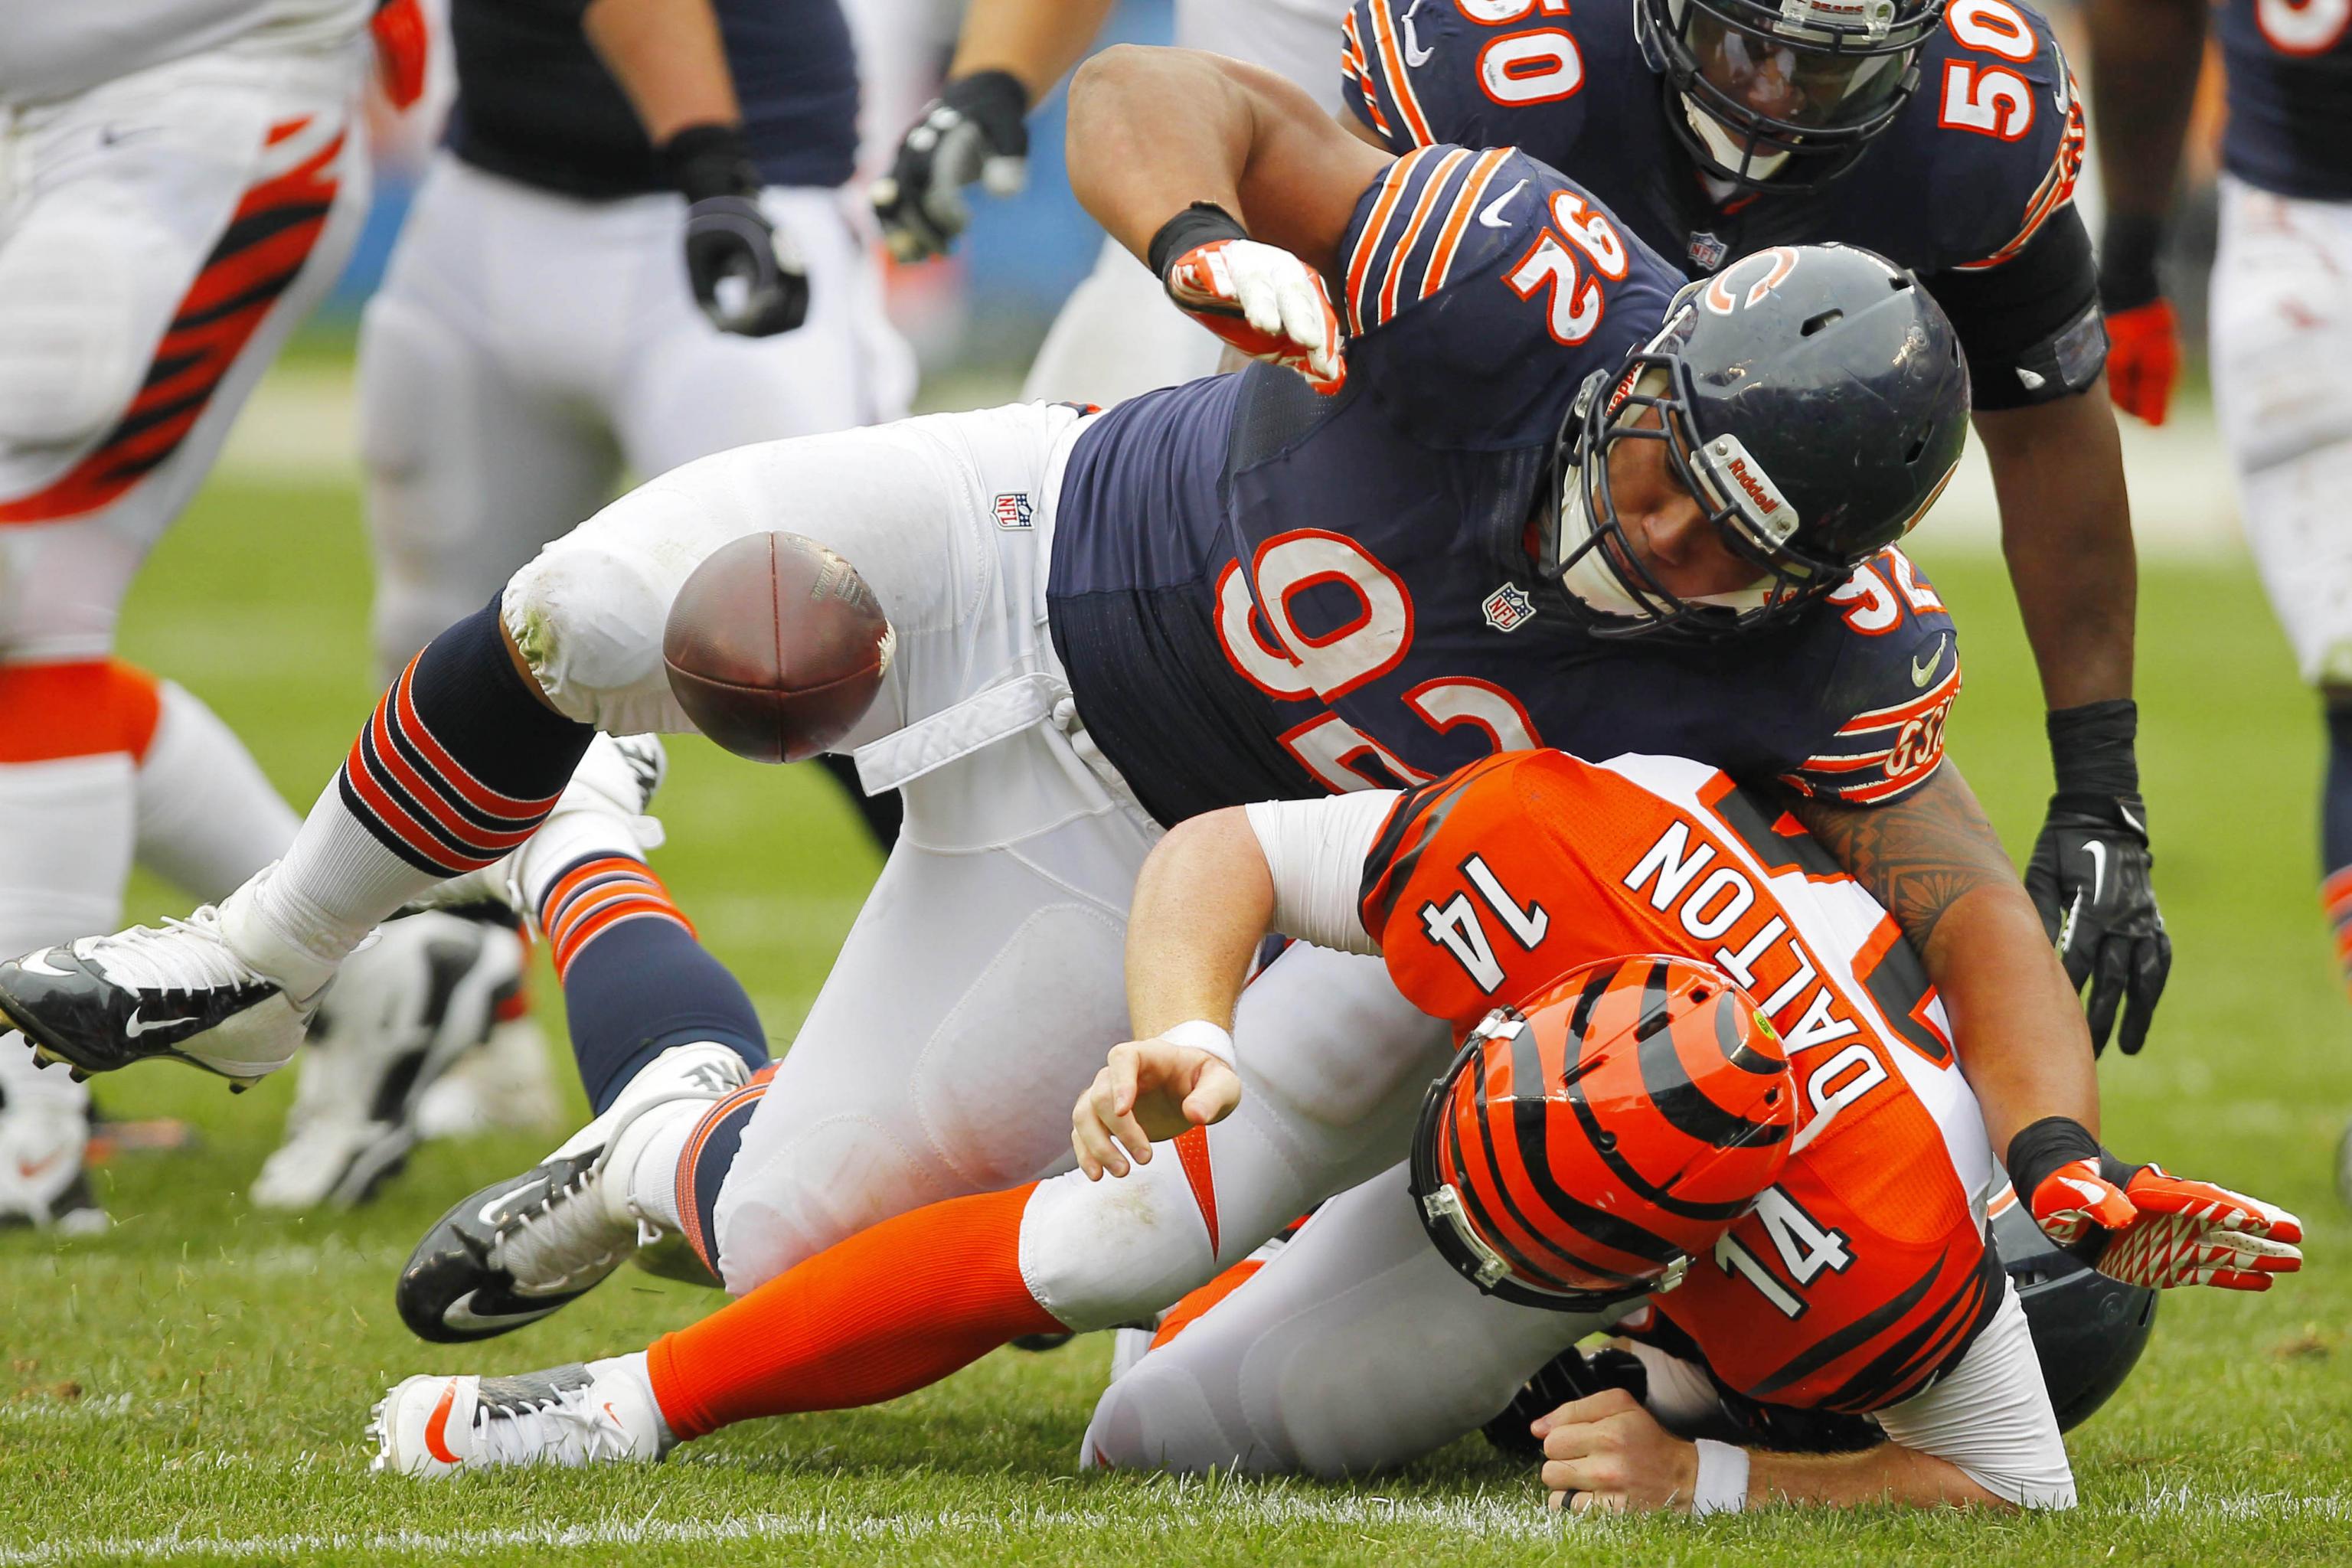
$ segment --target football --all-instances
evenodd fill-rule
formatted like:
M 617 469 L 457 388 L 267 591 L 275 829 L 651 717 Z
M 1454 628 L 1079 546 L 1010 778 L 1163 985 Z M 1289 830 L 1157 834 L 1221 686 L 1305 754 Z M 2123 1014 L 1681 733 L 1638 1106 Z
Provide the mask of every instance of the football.
M 665 627 L 664 654 L 669 685 L 684 710 L 704 734 L 735 754 L 761 763 L 797 762 L 820 753 L 849 731 L 871 703 L 890 662 L 896 636 L 872 590 L 849 563 L 817 542 L 786 531 L 748 535 L 717 551 L 689 576 L 672 605 Z

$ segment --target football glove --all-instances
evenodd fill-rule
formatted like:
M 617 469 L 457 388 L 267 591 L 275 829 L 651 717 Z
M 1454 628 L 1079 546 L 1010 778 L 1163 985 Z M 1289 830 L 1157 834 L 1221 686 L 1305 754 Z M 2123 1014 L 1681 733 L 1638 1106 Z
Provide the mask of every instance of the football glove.
M 2163 296 L 2156 265 L 2162 243 L 2162 220 L 2145 215 L 2110 213 L 2099 246 L 2098 290 L 2109 342 L 2106 367 L 2112 400 L 2117 407 L 2155 427 L 2165 423 L 2170 395 L 2179 374 L 2181 357 L 2177 320 L 2170 303 Z
M 2170 395 L 2180 374 L 2181 353 L 2176 313 L 2168 300 L 2160 297 L 2142 305 L 2108 314 L 2105 319 L 2110 342 L 2106 366 L 2112 399 L 2117 407 L 2155 427 L 2165 424 Z
M 1025 182 L 1027 89 L 1010 72 L 990 69 L 950 81 L 903 137 L 889 172 L 874 182 L 868 193 L 893 258 L 903 263 L 945 255 L 971 216 L 962 189 L 977 179 L 991 195 L 1015 195 Z
M 718 331 L 750 337 L 765 337 L 796 330 L 806 319 L 811 293 L 804 264 L 789 237 L 776 229 L 759 206 L 760 177 L 749 156 L 739 127 L 708 124 L 683 129 L 664 144 L 659 154 L 675 184 L 688 201 L 683 242 L 688 278 L 698 304 Z
M 404 111 L 417 102 L 424 93 L 429 52 L 427 25 L 418 0 L 379 0 L 370 20 L 378 81 L 390 105 Z
M 2059 784 L 2028 866 L 2024 883 L 2075 991 L 2084 993 L 2095 1054 L 2103 1051 L 2112 1033 L 2126 1056 L 2142 1049 L 2171 964 L 2171 944 L 2155 900 L 2146 805 L 2138 793 L 2132 746 L 2137 708 L 2126 700 L 2052 712 L 2048 723 Z
M 2251 1291 L 2268 1290 L 2275 1276 L 2301 1269 L 2301 1226 L 2294 1215 L 2261 1201 L 2210 1184 L 2178 1178 L 2153 1164 L 2133 1168 L 2086 1158 L 2062 1165 L 2039 1181 L 2029 1202 L 2035 1222 L 2054 1241 L 2089 1257 L 2101 1272 L 2134 1286 L 2163 1289 L 2189 1284 Z
M 1290 252 L 1247 239 L 1238 222 L 1213 203 L 1196 203 L 1161 226 L 1150 246 L 1148 258 L 1174 304 L 1248 357 L 1296 369 L 1317 393 L 1330 395 L 1341 391 L 1346 380 L 1342 331 L 1319 273 Z

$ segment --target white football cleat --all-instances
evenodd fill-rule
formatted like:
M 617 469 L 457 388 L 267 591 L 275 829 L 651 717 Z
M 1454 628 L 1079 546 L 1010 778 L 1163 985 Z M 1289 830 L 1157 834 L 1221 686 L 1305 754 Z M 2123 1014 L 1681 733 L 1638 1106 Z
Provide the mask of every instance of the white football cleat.
M 40 1065 L 20 1034 L 0 1031 L 0 1229 L 26 1226 L 68 1236 L 102 1233 L 110 1223 L 91 1190 L 84 1166 L 91 1130 L 88 1090 L 71 1081 L 65 1068 Z
M 577 1466 L 658 1459 L 676 1443 L 654 1398 L 643 1352 L 509 1377 L 416 1375 L 403 1382 L 374 1407 L 368 1431 L 378 1442 L 371 1469 L 423 1477 L 445 1476 L 465 1469 L 537 1465 Z
M 256 877 L 220 906 L 200 906 L 188 918 L 48 947 L 0 964 L 0 1013 L 23 1032 L 41 1055 L 86 1072 L 111 1071 L 146 1058 L 175 1058 L 228 1078 L 241 1087 L 282 1067 L 299 1047 L 318 994 L 333 969 L 296 954 L 265 930 L 250 909 Z
M 464 1054 L 488 1037 L 499 1001 L 520 984 L 525 951 L 518 932 L 498 924 L 431 910 L 386 922 L 374 942 L 353 953 L 321 998 L 303 1055 L 298 1097 L 289 1115 L 287 1139 L 263 1166 L 249 1194 L 259 1207 L 282 1211 L 362 1203 L 403 1164 L 420 1136 L 417 1110 L 425 1093 Z
M 642 1245 L 662 1234 L 630 1199 L 634 1166 L 655 1130 L 647 1114 L 697 1116 L 748 1082 L 751 1070 L 737 1053 L 715 1043 L 693 1043 L 667 1049 L 632 1079 L 607 1110 L 532 1169 L 471 1194 L 446 1212 L 421 1239 L 394 1285 L 396 1309 L 415 1334 L 436 1342 L 459 1342 L 492 1337 L 547 1316 L 602 1281 Z

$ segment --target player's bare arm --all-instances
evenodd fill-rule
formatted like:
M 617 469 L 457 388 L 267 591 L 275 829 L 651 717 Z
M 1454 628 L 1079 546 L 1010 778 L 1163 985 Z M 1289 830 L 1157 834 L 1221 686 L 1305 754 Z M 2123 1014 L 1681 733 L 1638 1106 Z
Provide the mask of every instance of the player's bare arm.
M 627 97 L 672 184 L 688 203 L 683 245 L 688 279 L 703 311 L 719 331 L 758 338 L 792 331 L 805 321 L 810 298 L 806 272 L 795 248 L 772 225 L 757 203 L 761 182 L 750 155 L 724 45 L 709 0 L 591 0 L 581 23 L 588 40 Z
M 1225 208 L 1256 240 L 1286 249 L 1315 268 L 1328 269 L 1360 195 L 1394 155 L 1365 144 L 1318 108 L 1304 90 L 1268 71 L 1234 59 L 1195 51 L 1124 46 L 1104 51 L 1077 71 L 1071 87 L 1068 153 L 1072 187 L 1090 213 L 1133 254 L 1148 259 L 1152 238 L 1169 219 L 1197 201 Z M 1172 110 L 1179 104 L 1181 134 L 1171 134 Z
M 1004 71 L 1018 79 L 1034 106 L 1076 62 L 1092 43 L 1112 7 L 1112 0 L 974 0 L 967 8 L 948 75 L 950 82 L 989 71 Z
M 2085 1026 L 2029 900 L 1983 810 L 1948 757 L 1928 782 L 1899 801 L 1878 806 L 1855 806 L 1815 796 L 1789 803 L 1799 821 L 1897 920 L 1952 1016 L 1957 1051 L 1979 1101 L 1994 1148 L 2002 1152 L 2027 1124 L 2053 1115 L 2067 1116 L 2095 1134 L 2098 1123 L 2097 1085 Z
M 1106 1066 L 1073 1110 L 1073 1143 L 1080 1166 L 1091 1177 L 1126 1174 L 1129 1162 L 1149 1163 L 1151 1142 L 1221 1119 L 1239 1103 L 1240 1083 L 1231 1062 L 1230 1025 L 1255 950 L 1275 916 L 1275 892 L 1265 858 L 1242 809 L 1229 808 L 1190 819 L 1171 830 L 1142 868 L 1130 911 L 1126 956 L 1129 1021 L 1137 1037 L 1114 1048 Z M 1213 1048 L 1226 1035 L 1223 1058 Z
M 1703 1489 L 1699 1446 L 1673 1436 L 1625 1390 L 1611 1389 L 1562 1406 L 1533 1426 L 1546 1455 L 1541 1475 L 1551 1508 L 1610 1512 L 1691 1511 Z M 1895 1504 L 1921 1507 L 1987 1505 L 2007 1510 L 2016 1506 L 1980 1485 L 1948 1460 L 1891 1442 L 1856 1452 L 1832 1455 L 1747 1450 L 1747 1479 L 1738 1500 L 1706 1498 L 1706 1505 L 1758 1508 L 1778 1503 L 1842 1506 Z
M 2089 31 L 2088 66 L 2099 119 L 2097 151 L 2106 209 L 2100 246 L 2100 293 L 2111 342 L 2108 374 L 2115 404 L 2151 424 L 2162 424 L 2180 362 L 2177 321 L 2155 269 L 2205 51 L 2208 5 L 2201 0 L 2092 0 L 2086 10 Z

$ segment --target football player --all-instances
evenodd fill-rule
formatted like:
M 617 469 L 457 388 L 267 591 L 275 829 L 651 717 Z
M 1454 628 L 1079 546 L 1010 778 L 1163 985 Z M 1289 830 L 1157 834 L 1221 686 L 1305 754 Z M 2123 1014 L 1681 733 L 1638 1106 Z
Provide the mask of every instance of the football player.
M 2352 984 L 2352 533 L 2340 525 L 2331 490 L 2352 444 L 2352 297 L 2344 283 L 2343 257 L 2352 239 L 2352 163 L 2344 152 L 2352 129 L 2352 6 L 2340 0 L 2231 0 L 2217 8 L 2227 88 L 2220 241 L 2210 296 L 2210 370 L 2221 429 L 2236 471 L 2245 531 L 2305 679 L 2319 689 L 2328 742 L 2322 792 L 2322 900 L 2347 979 Z M 2131 343 L 2150 408 L 2160 416 L 2179 366 L 2176 327 L 2154 267 L 2203 54 L 2206 6 L 2183 0 L 2105 0 L 2090 7 L 2095 79 L 2113 103 L 2102 119 L 2101 162 L 2110 212 L 2103 238 L 2101 288 L 2118 347 Z M 2338 1153 L 2338 1186 L 2352 1204 L 2352 1128 Z
M 856 78 L 846 20 L 835 0 L 593 0 L 590 4 L 456 0 L 448 17 L 459 89 L 447 142 L 427 173 L 359 335 L 359 409 L 378 574 L 374 641 L 388 678 L 436 633 L 479 605 L 542 545 L 610 497 L 625 467 L 644 477 L 749 441 L 844 428 L 903 415 L 912 384 L 912 357 L 884 316 L 863 217 L 843 195 L 856 147 Z M 347 1189 L 346 1168 L 384 1145 L 412 1143 L 424 1098 L 448 1061 L 403 1073 L 398 1052 L 373 1061 L 328 1051 L 311 1056 L 286 1139 L 253 1189 L 265 1206 L 303 1208 Z M 851 790 L 878 838 L 896 833 L 896 796 Z M 544 1076 L 544 1054 L 530 1035 L 517 1060 Z
M 1594 1393 L 1536 1421 L 1556 1505 L 1738 1510 L 1750 1500 L 2072 1503 L 2074 1491 L 2023 1313 L 1983 1235 L 1992 1172 L 1971 1095 L 1951 1065 L 1948 1020 L 1891 918 L 1848 879 L 1780 805 L 1684 760 L 1624 756 L 1604 765 L 1538 752 L 1498 758 L 1406 795 L 1261 805 L 1197 819 L 1163 845 L 1131 921 L 1139 1035 L 1164 1018 L 1180 1033 L 1119 1047 L 1075 1116 L 1082 1166 L 1123 1173 L 1163 1137 L 1240 1095 L 1234 1075 L 1181 1046 L 1182 1017 L 1222 1016 L 1242 981 L 1229 959 L 1271 928 L 1349 951 L 1381 951 L 1403 992 L 1468 1037 L 1423 1109 L 1410 1163 L 1324 1207 L 1273 1261 L 1180 1328 L 1108 1391 L 1088 1430 L 1087 1464 L 1337 1473 L 1395 1463 L 1463 1436 L 1504 1405 L 1528 1368 L 1607 1323 L 1701 1368 L 1740 1398 L 1804 1410 L 1874 1414 L 1889 1442 L 1852 1455 L 1755 1455 L 1671 1437 L 1627 1391 Z M 2132 1284 L 2261 1289 L 2300 1265 L 2298 1223 L 2257 1201 L 2148 1168 L 2115 1172 L 2142 1219 L 2097 1256 L 2104 1270 Z M 1753 1097 L 1784 1048 L 1795 1069 L 1790 1122 Z M 2045 1177 L 2031 1200 L 2039 1215 L 2075 1210 L 2078 1165 Z M 1778 1167 L 1724 1176 L 1764 1149 Z
M 904 262 L 945 254 L 969 220 L 967 188 L 975 183 L 998 195 L 1017 187 L 1025 175 L 1026 114 L 1085 52 L 1111 8 L 1108 0 L 974 0 L 967 8 L 945 86 L 903 136 L 891 168 L 870 193 L 895 254 Z M 1221 346 L 1171 304 L 1157 278 L 1114 238 L 1107 236 L 1096 265 L 1058 312 L 1024 383 L 1023 400 L 1074 399 L 1108 405 L 1138 393 L 1207 375 L 1218 370 Z M 1341 110 L 1331 51 L 1348 0 L 1176 0 L 1173 29 L 1178 47 L 1220 52 L 1263 67 L 1309 92 L 1327 111 Z
M 1093 207 L 1213 328 L 1270 363 L 1134 400 L 1107 414 L 1027 405 L 739 449 L 656 479 L 542 552 L 496 603 L 442 634 L 403 672 L 281 865 L 192 921 L 0 964 L 0 1005 L 47 1048 L 95 1070 L 168 1053 L 246 1078 L 282 1064 L 309 998 L 384 913 L 442 879 L 491 862 L 530 836 L 595 732 L 687 729 L 660 651 L 671 603 L 698 563 L 729 542 L 783 526 L 835 548 L 889 616 L 897 652 L 872 707 L 843 740 L 870 787 L 905 784 L 911 822 L 768 1095 L 744 1094 L 707 1137 L 684 1209 L 668 1173 L 695 1121 L 683 1085 L 627 1086 L 583 1145 L 467 1207 L 496 1263 L 450 1299 L 517 1286 L 552 1308 L 631 1244 L 630 1205 L 694 1212 L 725 1278 L 740 1290 L 894 1213 L 1052 1170 L 1066 1092 L 1126 1028 L 1119 949 L 1133 878 L 1160 826 L 1237 802 L 1412 783 L 1491 752 L 1563 741 L 1696 753 L 1850 815 L 1857 862 L 1921 838 L 2015 880 L 1940 745 L 1960 675 L 1949 617 L 1893 542 L 1941 490 L 1965 438 L 1966 373 L 1942 312 L 1899 268 L 1845 247 L 1777 247 L 1691 289 L 1573 183 L 1517 153 L 1436 147 L 1399 158 L 1363 145 L 1278 79 L 1182 51 L 1118 50 L 1083 73 L 1075 171 Z M 2095 1080 L 2079 1013 L 1972 1034 L 1965 996 L 2054 963 L 2021 891 L 1970 906 L 1969 961 L 1921 935 L 1930 973 L 1964 1018 L 1958 1049 L 2011 1159 L 2095 1157 Z M 1255 988 L 1297 1050 L 1366 1051 L 1360 1116 L 1340 1116 L 1298 1177 L 1316 1186 L 1381 1131 L 1370 1111 L 1438 1038 L 1370 962 L 1303 949 Z M 1338 278 L 1357 339 L 1347 350 L 1316 266 Z M 133 1014 L 184 1020 L 166 1042 L 124 1028 Z M 614 1156 L 622 1122 L 670 1150 Z M 1197 140 L 1166 136 L 1168 104 L 1185 103 Z
M 739 1419 L 889 1398 L 956 1368 L 1016 1332 L 1105 1327 L 1161 1308 L 1180 1268 L 1234 1243 L 1232 1226 L 1296 1199 L 1290 1170 L 1363 1095 L 1369 1058 L 1309 1057 L 1252 1021 L 1244 980 L 1269 930 L 1383 959 L 1402 994 L 1467 1040 L 1421 1105 L 1410 1162 L 1324 1205 L 1280 1254 L 1113 1383 L 1087 1433 L 1085 1464 L 1342 1474 L 1399 1462 L 1468 1433 L 1507 1404 L 1530 1371 L 1612 1321 L 1720 1377 L 1739 1397 L 1792 1410 L 1874 1415 L 1890 1442 L 1838 1457 L 1761 1455 L 1672 1437 L 1621 1389 L 1538 1418 L 1550 1488 L 1588 1506 L 1735 1510 L 1756 1501 L 2073 1504 L 2074 1485 L 2024 1315 L 1983 1229 L 1996 1173 L 1942 1004 L 1897 923 L 1774 801 L 1685 759 L 1626 755 L 1599 767 L 1554 752 L 1514 752 L 1421 787 L 1220 810 L 1179 826 L 1144 866 L 1130 919 L 1127 984 L 1138 1039 L 1118 1047 L 1071 1117 L 1077 1172 L 913 1212 L 838 1245 L 646 1352 L 518 1377 L 405 1379 L 376 1412 L 380 1467 L 417 1474 L 509 1464 L 645 1459 Z M 2042 1221 L 2097 1237 L 2101 1267 L 2133 1284 L 2261 1289 L 2301 1263 L 2294 1217 L 2221 1188 L 2084 1159 L 2053 1168 L 2032 1191 Z M 1981 1022 L 2024 1028 L 2066 1003 L 2062 970 L 2046 955 Z
M 1345 25 L 1344 94 L 1359 133 L 1399 152 L 1433 141 L 1517 147 L 1580 174 L 1630 229 L 1695 278 L 1766 244 L 1838 239 L 1868 247 L 1915 271 L 1950 313 L 1970 365 L 1977 430 L 1992 468 L 2009 566 L 2042 684 L 2057 786 L 2028 872 L 2028 887 L 2086 1005 L 2095 1049 L 2115 1036 L 2127 1054 L 2142 1046 L 2171 957 L 2150 884 L 2147 809 L 2138 793 L 2131 673 L 2137 574 L 2119 447 L 2101 369 L 2105 348 L 2089 238 L 2071 202 L 2084 147 L 2083 109 L 2059 47 L 2040 16 L 2011 0 L 1601 0 L 1570 8 L 1561 0 L 1443 5 L 1414 0 L 1357 0 Z M 2133 382 L 2117 384 L 2115 401 L 2146 414 Z
M 366 207 L 367 168 L 356 122 L 361 34 L 373 17 L 386 87 L 406 98 L 419 88 L 424 39 L 414 0 L 125 0 L 106 5 L 11 4 L 0 27 L 0 946 L 20 948 L 113 923 L 133 859 L 202 898 L 217 898 L 285 851 L 298 821 L 234 733 L 194 694 L 111 657 L 116 619 L 139 564 L 199 487 L 247 396 L 286 340 L 338 276 Z M 0 1221 L 88 1226 L 103 1221 L 81 1174 L 89 1097 L 62 1072 L 41 1072 L 14 1033 L 0 1033 Z M 428 930 L 472 994 L 512 979 L 512 963 L 474 932 L 438 916 L 383 942 L 362 963 L 415 979 Z M 417 1022 L 427 1033 L 463 1032 L 480 1021 L 451 1014 L 447 989 Z M 355 1016 L 335 1026 L 344 1033 L 372 1027 Z

